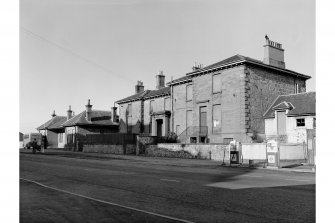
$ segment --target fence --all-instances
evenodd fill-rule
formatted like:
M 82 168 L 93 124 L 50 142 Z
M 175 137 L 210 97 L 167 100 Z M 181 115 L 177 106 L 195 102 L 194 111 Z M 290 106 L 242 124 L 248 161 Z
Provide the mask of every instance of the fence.
M 300 143 L 296 144 L 290 143 L 286 143 L 284 144 L 279 144 L 279 154 L 280 166 L 285 166 L 303 163 L 307 161 L 307 156 L 308 156 L 307 152 L 307 148 L 305 143 Z
M 88 134 L 82 138 L 83 142 L 82 141 L 83 144 L 92 145 L 117 145 L 132 144 L 136 144 L 136 134 L 122 133 L 110 133 L 106 134 Z

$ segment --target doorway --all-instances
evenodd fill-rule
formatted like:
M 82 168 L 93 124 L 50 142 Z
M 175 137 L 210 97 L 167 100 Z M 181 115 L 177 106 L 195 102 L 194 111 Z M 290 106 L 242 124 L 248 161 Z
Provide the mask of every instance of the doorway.
M 158 119 L 156 120 L 157 132 L 157 136 L 162 136 L 163 124 L 163 119 Z

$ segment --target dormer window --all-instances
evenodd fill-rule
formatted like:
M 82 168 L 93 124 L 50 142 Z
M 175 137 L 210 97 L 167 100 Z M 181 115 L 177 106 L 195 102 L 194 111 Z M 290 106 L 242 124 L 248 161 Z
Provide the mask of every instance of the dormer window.
M 303 118 L 299 119 L 296 119 L 296 126 L 299 127 L 304 127 L 305 125 L 305 119 Z

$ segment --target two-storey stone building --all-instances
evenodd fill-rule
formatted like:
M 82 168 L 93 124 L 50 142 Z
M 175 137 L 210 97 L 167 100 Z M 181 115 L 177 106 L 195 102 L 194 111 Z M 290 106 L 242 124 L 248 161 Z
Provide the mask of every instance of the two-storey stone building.
M 264 46 L 264 57 L 263 61 L 240 55 L 236 55 L 205 67 L 198 66 L 193 68 L 193 71 L 180 78 L 172 81 L 166 84 L 171 87 L 171 98 L 172 102 L 171 115 L 171 131 L 175 131 L 181 141 L 190 142 L 213 142 L 217 143 L 228 142 L 234 139 L 243 142 L 248 142 L 255 140 L 264 138 L 265 129 L 263 115 L 266 110 L 278 95 L 290 94 L 302 92 L 306 92 L 306 80 L 310 78 L 309 76 L 286 69 L 284 59 L 284 50 L 280 44 L 272 41 L 266 35 L 266 42 Z
M 139 81 L 135 87 L 135 94 L 120 100 L 116 102 L 119 106 L 120 130 L 121 133 L 125 133 L 146 134 L 156 136 L 167 136 L 170 131 L 171 106 L 170 91 L 170 87 L 165 87 L 165 77 L 161 71 L 156 77 L 156 90 L 144 90 L 143 83 Z

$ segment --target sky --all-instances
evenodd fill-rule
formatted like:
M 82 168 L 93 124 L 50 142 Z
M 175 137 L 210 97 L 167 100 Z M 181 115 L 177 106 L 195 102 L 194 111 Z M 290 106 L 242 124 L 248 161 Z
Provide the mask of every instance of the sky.
M 271 40 L 281 43 L 285 51 L 286 68 L 312 77 L 307 83 L 307 91 L 315 91 L 315 0 L 283 0 L 279 1 L 259 0 L 231 0 L 227 1 L 203 0 L 77 0 L 20 0 L 20 56 L 19 95 L 20 131 L 24 133 L 37 132 L 36 128 L 50 119 L 53 109 L 59 115 L 65 116 L 70 104 L 76 115 L 82 112 L 89 98 L 94 109 L 103 110 L 110 110 L 115 101 L 134 94 L 137 80 L 143 81 L 145 89 L 155 89 L 155 76 L 161 69 L 166 77 L 166 82 L 182 76 L 191 71 L 194 62 L 199 62 L 206 66 L 234 55 L 239 54 L 261 60 L 263 59 L 264 37 L 266 33 Z

